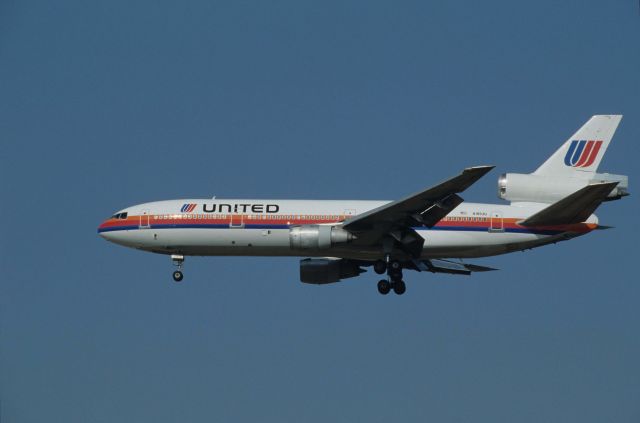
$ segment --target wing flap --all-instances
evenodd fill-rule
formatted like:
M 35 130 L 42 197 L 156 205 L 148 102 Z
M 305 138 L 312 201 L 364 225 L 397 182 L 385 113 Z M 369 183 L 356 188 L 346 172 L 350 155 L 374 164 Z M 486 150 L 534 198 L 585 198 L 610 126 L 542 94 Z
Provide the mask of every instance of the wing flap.
M 428 271 L 434 273 L 441 273 L 456 274 L 469 275 L 474 272 L 496 271 L 497 269 L 489 267 L 445 260 L 439 259 L 430 259 L 426 260 L 416 260 L 414 263 L 419 270 L 424 271 Z
M 585 221 L 607 197 L 612 190 L 617 186 L 618 182 L 601 183 L 591 184 L 562 199 L 518 223 L 523 226 L 551 226 L 580 223 Z
M 415 220 L 430 228 L 434 226 L 438 222 L 464 201 L 461 197 L 456 194 L 452 194 L 439 201 L 436 202 L 420 214 L 413 216 Z

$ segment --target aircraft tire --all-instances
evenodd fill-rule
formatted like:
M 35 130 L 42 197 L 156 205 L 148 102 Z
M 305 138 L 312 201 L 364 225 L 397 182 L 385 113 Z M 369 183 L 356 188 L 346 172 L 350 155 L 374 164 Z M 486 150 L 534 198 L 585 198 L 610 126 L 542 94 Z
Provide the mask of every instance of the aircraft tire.
M 175 282 L 178 282 L 182 281 L 183 277 L 183 273 L 181 271 L 177 270 L 173 272 L 173 275 L 172 275 Z
M 383 295 L 387 295 L 390 292 L 391 288 L 391 284 L 386 280 L 383 279 L 378 282 L 377 286 L 379 293 Z
M 373 269 L 374 267 L 374 271 L 378 274 L 383 274 L 386 272 L 387 268 L 387 267 L 386 263 L 382 260 L 377 260 L 374 264 Z
M 406 284 L 403 282 L 405 281 L 399 280 L 401 281 L 394 282 L 393 285 L 393 289 L 395 294 L 397 295 L 401 295 L 405 293 L 406 291 Z

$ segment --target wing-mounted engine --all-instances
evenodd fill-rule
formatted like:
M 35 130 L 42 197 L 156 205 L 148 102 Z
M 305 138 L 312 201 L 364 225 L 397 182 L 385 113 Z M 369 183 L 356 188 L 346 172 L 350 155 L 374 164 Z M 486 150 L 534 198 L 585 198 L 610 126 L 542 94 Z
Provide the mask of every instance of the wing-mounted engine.
M 316 259 L 308 258 L 300 261 L 300 279 L 302 283 L 317 284 L 325 284 L 338 282 L 342 279 L 345 279 L 357 276 L 366 271 L 360 267 L 357 263 L 347 259 L 327 258 L 318 258 Z
M 501 175 L 498 180 L 498 198 L 513 202 L 527 202 L 554 203 L 587 186 L 597 183 L 618 182 L 617 186 L 608 195 L 606 201 L 616 200 L 628 195 L 628 176 L 622 175 L 592 173 L 591 177 L 582 178 L 564 177 L 529 174 L 507 173 Z
M 327 249 L 337 244 L 343 244 L 351 242 L 355 237 L 352 233 L 345 230 L 338 226 L 322 225 L 304 225 L 291 228 L 289 234 L 290 245 L 291 249 L 308 250 L 316 250 Z

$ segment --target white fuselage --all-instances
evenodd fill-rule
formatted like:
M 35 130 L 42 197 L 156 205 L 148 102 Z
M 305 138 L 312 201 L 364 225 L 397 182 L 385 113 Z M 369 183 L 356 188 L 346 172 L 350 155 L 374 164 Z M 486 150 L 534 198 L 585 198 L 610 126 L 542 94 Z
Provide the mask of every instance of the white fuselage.
M 186 199 L 146 203 L 122 210 L 101 224 L 98 231 L 101 236 L 110 241 L 130 247 L 163 254 L 241 256 L 286 256 L 335 257 L 368 260 L 376 260 L 383 257 L 382 247 L 359 246 L 357 241 L 336 244 L 326 248 L 297 248 L 292 246 L 291 229 L 302 225 L 339 225 L 348 218 L 386 204 L 386 201 L 310 200 L 252 200 Z M 420 227 L 414 228 L 425 240 L 422 254 L 423 258 L 463 258 L 489 256 L 527 249 L 585 234 L 597 227 L 597 219 L 594 214 L 584 223 L 551 227 L 524 227 L 516 223 L 545 208 L 546 204 L 531 204 L 518 206 L 472 203 L 464 202 L 432 228 Z

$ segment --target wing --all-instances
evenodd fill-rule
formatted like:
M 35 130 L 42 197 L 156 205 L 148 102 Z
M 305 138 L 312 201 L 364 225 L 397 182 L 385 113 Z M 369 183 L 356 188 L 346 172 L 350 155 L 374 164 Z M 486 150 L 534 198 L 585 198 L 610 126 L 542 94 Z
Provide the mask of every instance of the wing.
M 433 187 L 419 192 L 400 200 L 389 203 L 346 220 L 343 225 L 344 230 L 357 234 L 359 245 L 372 245 L 380 242 L 387 235 L 399 242 L 403 249 L 415 256 L 422 248 L 424 240 L 412 228 L 417 226 L 432 227 L 464 200 L 456 194 L 465 190 L 491 170 L 495 166 L 478 166 L 464 169 L 462 173 Z

